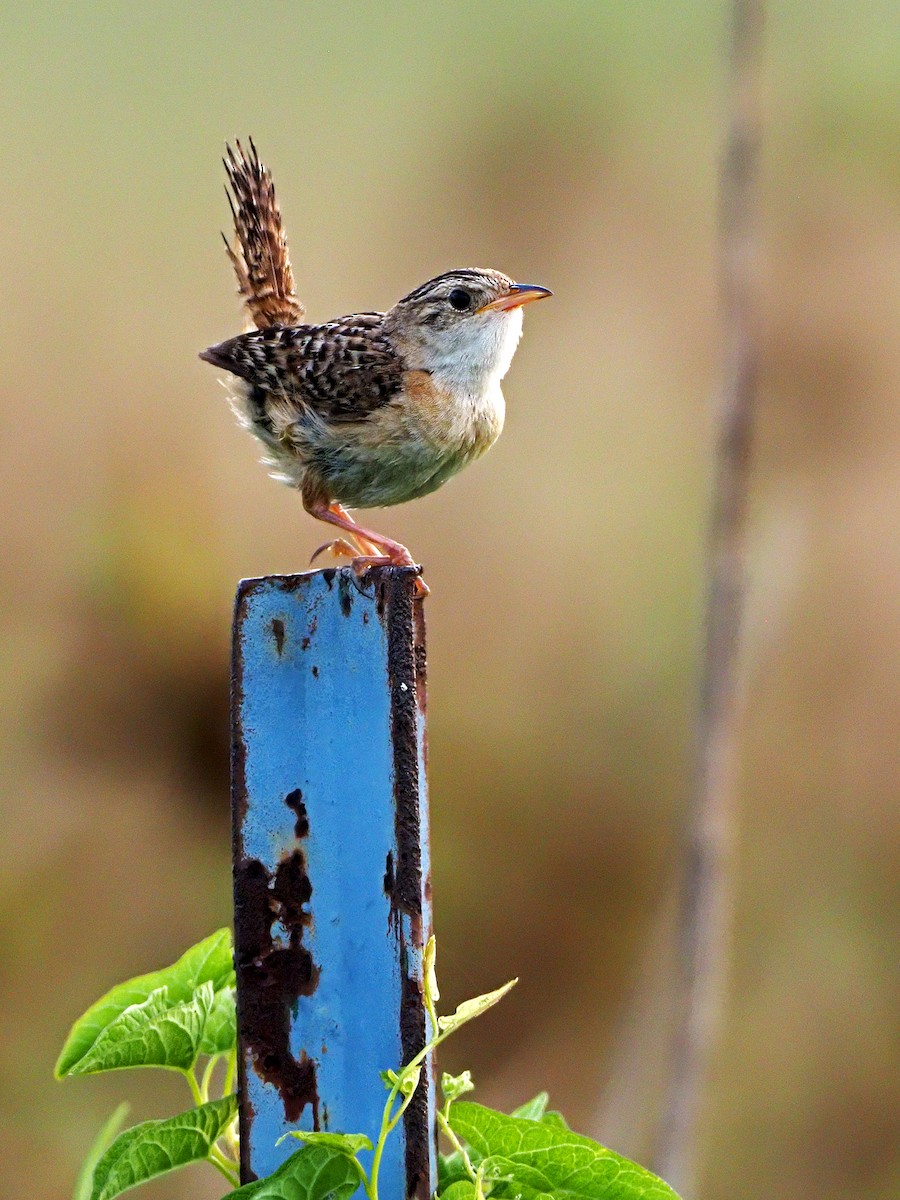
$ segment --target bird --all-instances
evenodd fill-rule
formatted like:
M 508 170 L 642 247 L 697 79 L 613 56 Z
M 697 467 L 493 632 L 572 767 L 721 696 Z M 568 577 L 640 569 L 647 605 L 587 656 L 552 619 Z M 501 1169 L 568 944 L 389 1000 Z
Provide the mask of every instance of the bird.
M 234 242 L 222 235 L 249 321 L 247 331 L 200 352 L 199 358 L 232 375 L 231 403 L 239 423 L 263 444 L 263 461 L 274 478 L 298 490 L 306 512 L 342 532 L 315 552 L 349 556 L 358 572 L 379 565 L 419 568 L 406 546 L 356 521 L 349 509 L 394 506 L 429 494 L 489 449 L 503 429 L 505 404 L 500 385 L 509 368 L 521 335 L 523 305 L 553 295 L 545 286 L 519 283 L 495 269 L 477 268 L 450 269 L 415 288 L 384 312 L 356 312 L 316 324 L 304 323 L 305 308 L 297 296 L 285 232 L 270 170 L 262 163 L 252 138 L 248 147 L 225 145 L 226 188 L 234 224 Z M 424 582 L 418 577 L 419 595 L 428 594 Z

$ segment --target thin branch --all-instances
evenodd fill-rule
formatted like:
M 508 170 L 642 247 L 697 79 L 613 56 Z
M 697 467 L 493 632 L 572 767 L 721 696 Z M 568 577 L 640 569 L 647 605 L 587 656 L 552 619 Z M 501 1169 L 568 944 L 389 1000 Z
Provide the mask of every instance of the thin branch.
M 728 84 L 728 131 L 720 179 L 720 273 L 723 376 L 717 425 L 717 451 L 709 535 L 705 641 L 697 724 L 697 760 L 689 814 L 684 882 L 680 918 L 680 1026 L 676 1031 L 669 1092 L 662 1123 L 657 1169 L 680 1193 L 690 1196 L 695 1191 L 698 1114 L 720 1025 L 730 926 L 732 849 L 741 700 L 740 641 L 745 595 L 745 549 L 752 440 L 759 362 L 754 275 L 756 249 L 756 195 L 760 142 L 760 84 L 765 0 L 732 0 Z

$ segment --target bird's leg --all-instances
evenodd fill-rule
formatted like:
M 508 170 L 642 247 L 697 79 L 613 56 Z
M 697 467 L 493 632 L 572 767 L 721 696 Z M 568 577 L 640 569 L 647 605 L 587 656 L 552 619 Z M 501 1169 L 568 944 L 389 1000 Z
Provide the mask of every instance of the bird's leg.
M 361 557 L 369 558 L 374 557 L 381 558 L 377 547 L 358 533 L 348 530 L 351 541 L 341 537 L 325 543 L 316 550 L 310 560 L 311 564 L 323 552 L 328 551 L 335 557 L 348 557 L 354 560 Z M 337 502 L 333 502 L 327 506 L 330 511 L 346 519 L 352 523 L 352 519 L 344 508 Z
M 350 523 L 353 528 L 351 535 L 352 539 L 357 545 L 362 556 L 375 557 L 381 557 L 378 545 L 372 540 L 364 536 L 360 528 L 341 504 L 333 501 L 329 506 L 330 510 Z
M 415 562 L 406 547 L 392 539 L 363 527 L 353 520 L 340 504 L 315 503 L 307 507 L 307 511 L 316 518 L 345 530 L 362 550 L 364 543 L 368 552 L 357 557 L 364 559 L 376 560 L 379 564 L 401 566 L 416 566 Z M 366 565 L 374 565 L 371 561 Z
M 393 540 L 359 525 L 338 502 L 308 501 L 304 496 L 304 505 L 311 516 L 345 530 L 364 553 L 353 557 L 352 564 L 356 569 L 364 569 L 374 565 L 417 566 L 407 548 Z M 429 593 L 422 579 L 417 579 L 417 590 L 420 597 Z M 345 539 L 337 539 L 337 544 L 330 544 L 341 551 L 346 543 Z

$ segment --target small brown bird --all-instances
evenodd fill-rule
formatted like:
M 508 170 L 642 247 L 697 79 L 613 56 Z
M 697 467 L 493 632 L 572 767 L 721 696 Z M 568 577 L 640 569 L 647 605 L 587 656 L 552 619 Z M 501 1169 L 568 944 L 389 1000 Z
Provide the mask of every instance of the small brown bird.
M 409 551 L 399 543 L 355 522 L 346 508 L 396 505 L 433 491 L 492 445 L 503 427 L 505 407 L 500 384 L 509 367 L 522 331 L 522 305 L 551 295 L 547 288 L 516 283 L 496 270 L 468 268 L 449 271 L 416 288 L 386 312 L 360 312 L 315 325 L 301 323 L 306 310 L 297 298 L 282 221 L 269 170 L 261 163 L 252 139 L 246 152 L 238 141 L 225 158 L 236 237 L 235 246 L 225 245 L 255 329 L 203 351 L 199 357 L 237 377 L 232 404 L 240 423 L 265 445 L 265 461 L 274 477 L 298 489 L 308 513 L 341 529 L 347 536 L 320 548 L 351 555 L 357 568 L 378 564 L 415 566 Z

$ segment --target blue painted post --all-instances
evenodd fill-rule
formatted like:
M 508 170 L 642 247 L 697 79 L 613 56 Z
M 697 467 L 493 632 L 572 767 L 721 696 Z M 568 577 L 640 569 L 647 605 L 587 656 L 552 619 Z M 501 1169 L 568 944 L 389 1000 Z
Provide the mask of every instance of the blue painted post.
M 298 1147 L 294 1140 L 276 1147 L 278 1137 L 294 1127 L 376 1135 L 386 1095 L 378 1073 L 406 1062 L 424 1045 L 427 1020 L 422 998 L 422 951 L 431 929 L 427 802 L 425 783 L 425 627 L 411 569 L 371 569 L 362 581 L 348 568 L 244 580 L 237 591 L 234 626 L 232 706 L 232 792 L 242 1181 L 264 1176 Z M 413 1196 L 427 1200 L 435 1187 L 434 1092 L 429 1068 L 400 1128 L 392 1136 L 382 1164 L 380 1194 L 387 1200 Z

